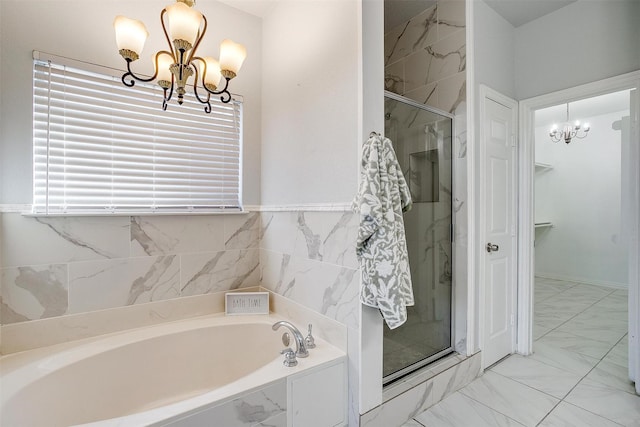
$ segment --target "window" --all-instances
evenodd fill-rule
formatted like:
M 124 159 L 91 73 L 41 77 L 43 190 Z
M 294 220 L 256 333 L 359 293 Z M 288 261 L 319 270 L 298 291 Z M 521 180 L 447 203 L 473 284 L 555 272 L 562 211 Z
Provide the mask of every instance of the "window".
M 181 106 L 171 100 L 166 111 L 162 111 L 162 91 L 157 85 L 136 83 L 132 88 L 123 86 L 120 75 L 112 70 L 87 64 L 79 67 L 73 61 L 43 60 L 42 55 L 34 61 L 34 114 L 33 118 L 34 172 L 34 213 L 47 214 L 197 212 L 228 210 L 241 210 L 241 179 L 242 103 L 234 100 L 227 104 L 212 99 L 212 112 L 208 115 L 192 95 L 185 95 L 185 103 Z

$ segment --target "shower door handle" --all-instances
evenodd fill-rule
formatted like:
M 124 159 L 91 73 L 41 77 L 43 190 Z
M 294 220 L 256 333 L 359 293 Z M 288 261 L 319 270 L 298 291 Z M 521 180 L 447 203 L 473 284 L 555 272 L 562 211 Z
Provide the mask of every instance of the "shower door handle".
M 487 252 L 489 253 L 494 252 L 499 250 L 499 246 L 495 244 L 489 243 L 487 243 L 486 248 Z

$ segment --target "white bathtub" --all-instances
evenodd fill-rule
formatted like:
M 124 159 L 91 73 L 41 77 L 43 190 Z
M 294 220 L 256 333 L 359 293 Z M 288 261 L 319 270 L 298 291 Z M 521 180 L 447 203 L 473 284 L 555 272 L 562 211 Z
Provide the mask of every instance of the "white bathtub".
M 212 315 L 203 317 L 153 326 L 9 355 L 0 359 L 0 423 L 3 427 L 26 426 L 64 426 L 94 423 L 101 425 L 134 426 L 147 425 L 180 418 L 181 414 L 194 413 L 267 385 L 344 358 L 345 353 L 320 339 L 308 358 L 300 359 L 297 367 L 283 367 L 281 335 L 284 329 L 273 332 L 271 325 L 282 318 L 273 315 L 257 316 L 234 316 Z

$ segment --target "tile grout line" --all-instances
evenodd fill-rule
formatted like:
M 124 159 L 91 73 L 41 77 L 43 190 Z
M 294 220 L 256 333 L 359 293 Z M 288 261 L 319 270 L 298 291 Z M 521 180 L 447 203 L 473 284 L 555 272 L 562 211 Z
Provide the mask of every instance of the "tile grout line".
M 604 359 L 624 338 L 628 334 L 626 334 L 615 343 L 609 349 L 598 361 L 559 401 L 536 425 L 540 425 L 559 405 L 563 402 L 581 409 L 612 422 L 618 424 L 614 421 L 600 415 L 594 413 L 586 409 L 566 401 L 566 398 Z M 560 327 L 570 320 L 583 313 L 605 298 L 613 294 L 616 290 L 613 290 L 571 318 L 551 330 L 544 335 L 546 335 Z M 546 364 L 542 361 L 538 361 L 541 363 Z M 551 364 L 546 366 L 552 366 Z M 545 393 L 539 390 L 538 391 Z
M 515 422 L 519 424 L 524 426 L 524 424 L 523 424 L 509 416 L 496 409 L 489 406 L 485 404 L 462 392 L 462 390 L 465 388 L 458 390 L 462 395 L 469 399 L 486 408 L 487 408 L 492 411 L 498 413 Z
M 539 337 L 534 342 L 542 338 L 548 334 L 556 330 L 564 325 L 568 322 L 572 320 L 579 315 L 583 313 L 587 310 L 591 308 L 595 305 L 600 302 L 605 298 L 611 295 L 616 290 L 612 290 L 611 292 L 605 295 L 588 306 L 584 309 L 565 321 L 558 325 Z M 575 285 L 570 288 L 555 295 L 554 296 L 561 294 L 578 285 Z M 534 319 L 533 323 L 535 323 L 535 308 L 534 311 Z M 591 286 L 596 286 L 594 285 L 588 285 Z M 576 334 L 571 334 L 574 335 Z

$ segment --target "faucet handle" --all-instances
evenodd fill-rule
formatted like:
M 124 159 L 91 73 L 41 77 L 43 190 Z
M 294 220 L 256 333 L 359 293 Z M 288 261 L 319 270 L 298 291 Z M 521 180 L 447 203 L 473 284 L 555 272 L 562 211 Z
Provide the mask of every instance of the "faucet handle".
M 287 367 L 293 367 L 297 365 L 298 363 L 296 359 L 296 353 L 292 349 L 288 347 L 288 348 L 284 349 L 279 353 L 284 354 L 285 358 L 283 362 L 283 365 Z
M 307 349 L 311 349 L 316 347 L 315 340 L 313 336 L 312 335 L 312 324 L 308 324 L 308 334 L 305 338 L 305 344 Z

